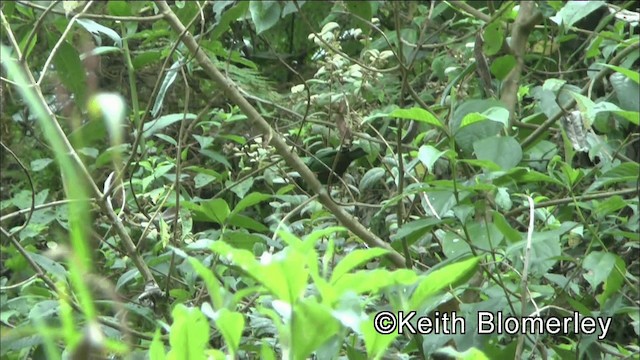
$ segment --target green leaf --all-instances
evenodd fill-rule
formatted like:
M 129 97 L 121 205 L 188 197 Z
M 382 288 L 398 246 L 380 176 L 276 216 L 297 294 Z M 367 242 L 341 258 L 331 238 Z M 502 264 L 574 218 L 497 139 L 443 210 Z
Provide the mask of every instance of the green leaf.
M 339 262 L 334 269 L 331 278 L 330 282 L 332 283 L 339 279 L 343 275 L 347 273 L 353 269 L 367 262 L 372 259 L 381 257 L 387 254 L 389 251 L 385 249 L 379 248 L 372 248 L 370 249 L 359 249 L 352 251 Z
M 393 111 L 389 114 L 390 117 L 414 120 L 438 127 L 439 128 L 444 128 L 442 122 L 436 117 L 428 111 L 417 107 L 407 109 L 397 109 Z
M 512 243 L 514 243 L 522 240 L 522 234 L 516 230 L 507 222 L 505 218 L 501 213 L 497 211 L 493 211 L 493 221 L 496 226 L 505 237 Z
M 47 158 L 41 158 L 43 159 L 38 159 L 31 162 L 31 170 L 35 172 L 41 171 L 42 170 L 48 166 L 49 164 L 53 162 L 53 159 Z
M 506 108 L 499 106 L 489 108 L 482 113 L 487 119 L 500 123 L 506 128 L 508 127 L 509 123 L 509 112 Z
M 502 47 L 504 39 L 504 33 L 501 21 L 498 19 L 491 23 L 485 28 L 484 33 L 484 42 L 483 47 L 484 53 L 488 56 L 492 56 L 498 53 Z
M 381 359 L 399 334 L 395 331 L 389 334 L 381 334 L 374 326 L 374 322 L 381 319 L 370 318 L 361 322 L 360 326 L 366 349 L 368 355 L 368 359 Z
M 197 115 L 189 113 L 190 114 L 176 113 L 162 116 L 159 118 L 146 122 L 143 127 L 143 134 L 146 138 L 153 134 L 160 131 L 165 128 L 176 122 L 184 120 L 193 120 L 197 118 Z
M 367 1 L 347 1 L 345 3 L 347 10 L 353 14 L 358 16 L 362 18 L 367 21 L 371 21 L 372 17 L 372 4 Z M 364 31 L 370 31 L 370 25 L 364 21 L 354 17 L 354 21 L 357 27 L 361 28 Z
M 620 257 L 614 253 L 615 263 L 613 268 L 606 280 L 605 280 L 602 293 L 596 297 L 598 303 L 602 306 L 604 306 L 607 300 L 613 295 L 618 293 L 624 283 L 624 280 L 627 272 L 626 267 L 624 260 Z
M 418 156 L 419 160 L 428 168 L 429 173 L 433 173 L 433 166 L 440 157 L 446 153 L 446 151 L 439 151 L 435 147 L 428 145 L 424 145 L 419 148 Z
M 607 171 L 601 176 L 590 186 L 586 192 L 587 193 L 594 191 L 604 186 L 617 183 L 623 183 L 628 182 L 637 184 L 640 172 L 640 165 L 637 163 L 625 162 Z
M 467 281 L 477 270 L 480 261 L 480 257 L 473 257 L 473 258 L 450 264 L 431 272 L 422 279 L 412 295 L 410 299 L 410 309 L 417 309 L 421 308 L 425 301 L 444 290 L 457 285 L 462 282 Z
M 361 270 L 354 273 L 347 273 L 335 280 L 333 288 L 338 297 L 346 292 L 351 292 L 357 294 L 370 293 L 374 293 L 390 286 L 399 285 L 408 285 L 414 283 L 416 278 L 415 272 L 407 269 L 400 269 L 392 271 L 381 269 L 375 270 Z
M 593 251 L 586 256 L 582 265 L 582 266 L 585 271 L 583 276 L 594 290 L 611 275 L 612 271 L 614 271 L 614 267 L 618 260 L 615 254 L 608 252 Z
M 75 21 L 89 32 L 92 33 L 97 40 L 98 45 L 102 45 L 100 34 L 105 35 L 113 40 L 113 44 L 114 44 L 122 49 L 122 40 L 119 34 L 113 30 L 92 20 L 84 18 L 80 18 Z
M 444 222 L 444 221 L 434 217 L 430 217 L 417 220 L 406 223 L 400 228 L 393 239 L 394 241 L 400 239 L 408 238 L 409 243 L 413 243 L 426 233 L 431 230 L 435 226 Z
M 239 349 L 240 342 L 244 328 L 245 322 L 244 318 L 240 312 L 233 312 L 225 308 L 221 308 L 216 314 L 215 322 L 225 342 L 230 351 L 230 357 L 234 359 Z
M 236 227 L 259 232 L 267 232 L 268 228 L 263 224 L 256 220 L 250 217 L 240 214 L 236 214 L 234 215 L 230 215 L 227 221 L 228 224 Z
M 386 172 L 383 168 L 379 167 L 375 167 L 368 170 L 362 177 L 359 184 L 359 188 L 361 192 L 368 189 L 372 188 L 376 184 L 383 178 Z
M 296 251 L 286 251 L 274 255 L 266 266 L 261 266 L 260 272 L 256 278 L 276 297 L 290 304 L 296 303 L 301 297 L 307 285 L 309 274 L 309 269 L 305 266 L 306 262 L 305 257 L 300 253 Z
M 522 150 L 518 142 L 512 137 L 501 137 L 495 136 L 479 140 L 473 143 L 473 147 L 477 158 L 481 160 L 488 160 L 493 162 L 500 166 L 504 170 L 508 170 L 516 166 L 522 159 Z
M 511 71 L 516 65 L 516 58 L 512 55 L 505 55 L 495 59 L 491 64 L 490 69 L 491 73 L 499 80 L 504 80 Z
M 206 318 L 198 308 L 188 308 L 182 304 L 178 304 L 172 312 L 173 323 L 170 330 L 169 338 L 171 349 L 167 355 L 168 360 L 189 359 L 203 359 L 205 350 L 209 339 L 209 324 Z
M 230 214 L 230 210 L 228 205 L 224 199 L 216 198 L 218 199 L 207 200 L 201 204 L 201 208 L 204 213 L 210 220 L 215 222 L 221 225 L 225 224 Z
M 634 82 L 627 77 L 620 73 L 615 73 L 608 77 L 614 90 L 618 101 L 617 104 L 622 109 L 628 111 L 633 111 L 637 112 L 640 111 L 640 103 L 637 98 L 640 98 L 640 85 Z
M 255 192 L 254 192 L 242 198 L 242 199 L 235 207 L 231 213 L 233 215 L 239 213 L 245 209 L 260 203 L 267 200 L 271 199 L 271 195 Z
M 498 100 L 469 100 L 459 105 L 454 112 L 450 124 L 450 126 L 454 134 L 456 142 L 464 152 L 469 153 L 473 151 L 473 142 L 488 137 L 498 135 L 504 127 L 504 120 L 508 118 L 508 112 Z M 463 127 L 463 119 L 472 113 L 477 113 L 467 118 Z M 495 121 L 484 121 L 489 117 Z M 498 107 L 504 110 L 492 109 Z
M 318 303 L 312 296 L 299 302 L 293 308 L 292 320 L 288 321 L 288 325 L 292 327 L 291 335 L 292 359 L 307 359 L 315 351 L 332 337 L 336 335 L 340 329 L 338 321 L 333 317 L 331 308 L 326 305 Z
M 76 104 L 83 109 L 86 104 L 87 98 L 86 84 L 87 84 L 85 69 L 80 59 L 79 54 L 74 47 L 74 46 L 66 41 L 63 41 L 55 54 L 53 61 L 57 76 L 68 90 L 75 96 Z
M 514 181 L 518 184 L 535 183 L 550 183 L 558 185 L 562 185 L 564 184 L 560 181 L 547 175 L 528 168 L 520 167 L 515 167 L 506 172 L 505 174 L 495 179 L 494 180 L 494 184 L 498 186 L 506 185 L 512 181 Z
M 222 292 L 224 289 L 212 271 L 195 258 L 189 256 L 188 260 L 191 265 L 196 273 L 203 279 L 212 302 L 213 309 L 220 309 L 223 307 Z
M 67 277 L 68 273 L 66 269 L 59 263 L 53 260 L 48 257 L 38 254 L 34 253 L 29 253 L 30 258 L 44 270 L 48 273 L 54 276 L 56 280 L 61 281 L 67 281 Z
M 281 8 L 279 3 L 275 1 L 250 1 L 249 9 L 253 23 L 254 22 L 256 29 L 258 35 L 274 26 L 280 18 L 281 12 Z
M 163 343 L 161 337 L 159 328 L 155 333 L 152 341 L 149 348 L 149 356 L 150 360 L 165 360 L 166 356 Z
M 619 66 L 602 63 L 598 63 L 598 65 L 604 66 L 616 71 L 624 75 L 628 78 L 632 80 L 637 84 L 640 84 L 640 72 L 634 71 L 629 69 L 623 68 Z
M 132 59 L 132 63 L 135 70 L 139 70 L 143 68 L 148 65 L 161 62 L 163 59 L 162 53 L 159 51 L 155 51 L 147 50 L 136 56 Z
M 178 71 L 183 64 L 181 60 L 178 60 L 173 63 L 169 69 L 165 74 L 159 88 L 158 93 L 155 98 L 154 104 L 151 110 L 151 114 L 154 118 L 159 115 L 164 103 L 165 96 L 166 96 L 171 86 L 175 81 L 178 75 Z M 145 136 L 149 136 L 151 134 L 145 134 Z
M 111 15 L 118 16 L 132 16 L 133 14 L 131 10 L 130 5 L 125 1 L 112 0 L 107 3 L 107 7 L 108 11 Z
M 566 3 L 558 13 L 550 18 L 551 20 L 560 25 L 564 25 L 566 27 L 570 27 L 594 11 L 607 4 L 603 1 L 574 2 L 571 1 Z
M 462 120 L 460 127 L 460 129 L 472 124 L 487 120 L 487 118 L 481 114 L 477 113 L 473 112 L 475 113 L 470 113 L 466 115 L 465 116 Z

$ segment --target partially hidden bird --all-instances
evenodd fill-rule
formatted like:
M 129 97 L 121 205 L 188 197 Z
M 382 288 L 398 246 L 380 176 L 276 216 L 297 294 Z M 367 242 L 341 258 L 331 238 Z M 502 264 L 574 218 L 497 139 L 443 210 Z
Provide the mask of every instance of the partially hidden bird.
M 316 154 L 308 159 L 307 164 L 311 170 L 315 173 L 318 179 L 322 184 L 335 183 L 337 177 L 342 177 L 342 176 L 353 161 L 359 159 L 367 154 L 364 149 L 357 147 L 352 150 L 346 147 L 344 147 L 339 150 L 328 148 L 319 150 Z

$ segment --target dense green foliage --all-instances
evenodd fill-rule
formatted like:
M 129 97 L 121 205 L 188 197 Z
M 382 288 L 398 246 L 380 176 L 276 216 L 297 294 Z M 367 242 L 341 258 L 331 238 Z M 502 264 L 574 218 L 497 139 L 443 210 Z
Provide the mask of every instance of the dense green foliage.
M 640 359 L 639 113 L 640 109 L 638 13 L 634 3 L 536 1 L 532 2 L 178 1 L 40 2 L 2 2 L 1 173 L 0 358 L 307 359 L 457 358 L 462 359 Z M 543 331 L 504 329 L 539 320 Z M 387 329 L 389 316 L 413 318 L 401 327 Z M 430 332 L 411 334 L 411 328 Z

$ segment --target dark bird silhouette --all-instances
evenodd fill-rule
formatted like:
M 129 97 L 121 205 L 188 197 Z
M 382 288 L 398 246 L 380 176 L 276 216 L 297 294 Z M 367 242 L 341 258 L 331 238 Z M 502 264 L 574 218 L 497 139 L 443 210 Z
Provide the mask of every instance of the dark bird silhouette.
M 329 182 L 330 177 L 334 184 L 336 177 L 341 177 L 352 162 L 366 155 L 366 152 L 361 148 L 350 149 L 345 147 L 339 150 L 329 148 L 320 150 L 306 162 L 311 170 L 315 173 L 319 181 L 324 184 L 330 183 Z

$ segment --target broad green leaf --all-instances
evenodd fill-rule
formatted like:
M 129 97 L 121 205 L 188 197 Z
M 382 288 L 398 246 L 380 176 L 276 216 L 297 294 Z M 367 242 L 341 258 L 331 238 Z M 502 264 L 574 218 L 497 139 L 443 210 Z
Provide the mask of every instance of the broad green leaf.
M 484 53 L 488 56 L 492 56 L 498 53 L 498 52 L 502 47 L 504 39 L 504 33 L 500 19 L 496 19 L 488 25 L 486 27 L 484 31 L 484 42 L 483 47 Z
M 30 258 L 37 264 L 46 272 L 54 276 L 57 281 L 67 281 L 68 272 L 61 264 L 53 260 L 48 257 L 38 254 L 34 253 L 29 253 Z
M 361 270 L 354 273 L 347 273 L 335 280 L 333 287 L 338 297 L 346 292 L 352 292 L 356 294 L 374 293 L 390 286 L 399 285 L 409 285 L 416 281 L 416 276 L 415 272 L 407 269 L 400 269 L 391 271 L 380 269 L 374 270 Z
M 629 69 L 623 68 L 619 66 L 601 63 L 597 64 L 603 66 L 604 66 L 616 71 L 624 75 L 628 78 L 632 80 L 637 84 L 640 84 L 640 72 L 634 71 Z
M 110 38 L 114 42 L 111 42 L 122 49 L 122 39 L 118 33 L 111 29 L 92 20 L 84 18 L 80 18 L 75 21 L 89 32 L 93 34 L 95 39 L 97 40 L 98 45 L 102 45 L 101 34 L 105 35 Z
M 265 239 L 255 234 L 248 233 L 245 231 L 241 231 L 227 230 L 223 232 L 222 238 L 225 242 L 234 247 L 240 249 L 249 250 L 253 251 L 254 248 L 260 244 L 264 244 Z M 255 255 L 262 254 L 260 253 Z
M 359 183 L 359 188 L 361 192 L 371 188 L 381 180 L 384 176 L 386 172 L 384 168 L 380 167 L 375 167 L 368 170 L 362 177 Z
M 508 223 L 503 215 L 497 211 L 493 211 L 493 217 L 494 223 L 496 226 L 505 237 L 507 239 L 512 243 L 514 243 L 522 240 L 522 234 L 516 230 Z
M 389 114 L 390 117 L 414 120 L 435 126 L 439 128 L 444 128 L 444 127 L 440 120 L 428 111 L 417 107 L 407 109 L 397 109 L 393 111 Z
M 133 57 L 132 62 L 134 69 L 139 70 L 149 65 L 160 62 L 164 59 L 160 51 L 155 51 L 147 50 L 142 53 Z
M 330 282 L 333 283 L 343 275 L 347 273 L 357 267 L 371 260 L 372 259 L 382 257 L 390 251 L 380 248 L 372 248 L 370 249 L 357 249 L 351 252 L 341 260 L 336 266 L 332 274 Z
M 563 185 L 562 182 L 545 174 L 532 170 L 528 168 L 520 167 L 515 167 L 506 172 L 505 174 L 495 179 L 494 180 L 494 184 L 498 186 L 502 186 L 508 184 L 512 181 L 514 181 L 518 184 L 533 183 L 550 183 L 558 185 Z
M 194 114 L 190 114 L 176 113 L 162 116 L 159 118 L 146 122 L 143 127 L 143 133 L 146 138 L 153 134 L 160 131 L 174 123 L 179 121 L 186 120 L 192 120 L 198 117 Z
M 215 322 L 218 329 L 219 329 L 232 358 L 238 352 L 243 330 L 244 330 L 245 320 L 241 313 L 237 312 L 233 312 L 225 308 L 221 308 L 216 314 Z
M 31 170 L 35 172 L 41 171 L 54 161 L 53 159 L 47 158 L 41 158 L 43 159 L 38 159 L 31 162 Z
M 512 55 L 505 55 L 495 59 L 491 64 L 490 69 L 491 73 L 499 80 L 504 80 L 514 67 L 516 64 L 516 58 Z
M 234 215 L 230 215 L 227 221 L 228 224 L 236 227 L 254 231 L 259 232 L 264 232 L 268 231 L 268 227 L 256 220 L 251 217 L 240 214 L 236 214 Z
M 213 3 L 213 13 L 216 15 L 216 19 L 220 19 L 218 22 L 213 24 L 213 29 L 210 36 L 211 40 L 218 40 L 220 36 L 228 30 L 232 22 L 237 20 L 244 16 L 245 12 L 248 10 L 250 2 L 246 1 L 237 2 L 230 9 L 225 8 L 235 1 L 217 1 Z
M 412 243 L 429 231 L 436 225 L 446 222 L 435 217 L 430 217 L 413 221 L 406 223 L 400 228 L 396 234 L 393 239 L 394 241 L 400 239 L 408 238 L 408 242 Z
M 508 119 L 508 114 L 505 118 L 502 114 L 505 111 L 492 109 L 496 107 L 503 108 L 501 102 L 497 100 L 469 100 L 459 105 L 454 112 L 450 123 L 450 127 L 454 134 L 456 143 L 465 153 L 471 153 L 473 150 L 473 143 L 477 140 L 493 136 L 498 135 L 504 127 L 503 118 Z M 487 115 L 498 121 L 486 121 Z M 465 119 L 465 125 L 463 126 L 463 119 Z M 478 113 L 473 115 L 468 115 L 472 113 Z
M 125 1 L 112 0 L 107 3 L 107 8 L 109 12 L 111 15 L 120 16 L 132 16 L 133 14 L 130 5 Z
M 354 18 L 356 25 L 364 31 L 368 32 L 370 27 L 366 21 L 371 21 L 372 17 L 372 4 L 367 1 L 348 1 L 344 3 L 346 4 L 347 10 L 353 14 L 358 16 L 365 20 L 365 21 L 357 18 Z
M 433 166 L 440 157 L 446 153 L 446 151 L 439 151 L 435 147 L 428 145 L 424 145 L 419 148 L 418 157 L 423 164 L 427 167 L 429 173 L 433 173 Z
M 586 192 L 587 193 L 594 191 L 604 186 L 616 183 L 623 183 L 628 182 L 637 184 L 640 172 L 640 167 L 638 163 L 625 162 L 607 171 L 595 181 L 591 184 Z
M 251 14 L 251 18 L 254 23 L 256 28 L 256 32 L 258 35 L 274 26 L 280 18 L 281 12 L 281 7 L 278 1 L 258 1 L 252 0 L 249 5 L 249 10 Z
M 393 331 L 388 334 L 382 334 L 378 331 L 382 328 L 385 332 L 388 324 L 383 323 L 386 321 L 384 315 L 379 315 L 376 317 L 372 317 L 362 322 L 360 326 L 365 345 L 366 351 L 368 355 L 368 359 L 381 359 L 385 354 L 395 339 L 399 335 L 397 331 Z M 374 322 L 381 324 L 377 327 L 374 327 Z
M 611 275 L 612 271 L 616 271 L 614 267 L 617 261 L 617 256 L 614 254 L 609 252 L 593 251 L 586 256 L 582 265 L 585 272 L 583 276 L 594 290 Z
M 161 84 L 157 94 L 155 98 L 154 104 L 151 110 L 151 114 L 154 118 L 159 115 L 161 110 L 163 106 L 165 97 L 169 90 L 171 86 L 175 81 L 178 75 L 178 71 L 181 67 L 183 65 L 181 60 L 176 60 L 171 66 L 164 76 Z M 145 136 L 149 136 L 151 134 L 145 134 Z
M 489 171 L 494 171 L 496 172 L 501 170 L 500 166 L 494 162 L 489 160 L 464 159 L 460 160 L 459 161 L 459 162 L 469 164 L 469 165 L 478 167 Z
M 480 261 L 480 257 L 474 257 L 462 261 L 450 264 L 429 273 L 422 279 L 412 295 L 410 301 L 410 309 L 420 309 L 425 301 L 446 289 L 458 285 L 471 277 L 477 270 Z
M 324 229 L 320 229 L 316 230 L 309 234 L 304 238 L 304 243 L 310 243 L 315 244 L 319 240 L 325 237 L 329 237 L 332 235 L 345 232 L 347 229 L 341 226 L 333 226 Z
M 262 284 L 272 292 L 274 296 L 288 303 L 293 304 L 301 298 L 307 285 L 309 275 L 309 271 L 306 265 L 306 259 L 302 254 L 296 251 L 280 252 L 272 257 L 272 261 L 267 265 L 262 267 L 258 278 Z
M 552 93 L 557 94 L 567 82 L 566 80 L 554 78 L 549 78 L 551 79 L 546 79 L 542 87 L 545 90 L 551 91 Z
M 203 359 L 205 350 L 209 340 L 209 324 L 206 318 L 198 308 L 188 308 L 182 304 L 178 304 L 172 312 L 173 323 L 170 331 L 169 338 L 171 349 L 167 355 L 168 360 L 191 359 Z
M 253 192 L 246 196 L 236 205 L 231 214 L 237 214 L 249 207 L 253 206 L 267 200 L 271 198 L 271 195 L 261 193 L 257 192 Z
M 513 204 L 512 200 L 507 188 L 505 187 L 499 187 L 495 195 L 495 201 L 499 208 L 503 210 L 507 211 L 511 209 Z
M 153 339 L 149 348 L 149 360 L 165 360 L 166 356 L 163 343 L 161 339 L 160 329 L 155 332 Z
M 32 37 L 26 36 L 25 36 L 20 40 L 19 47 L 24 57 L 24 58 L 28 58 L 31 54 L 33 50 L 38 42 L 38 35 L 34 33 Z M 29 44 L 26 43 L 27 40 L 31 40 Z
M 614 90 L 618 101 L 617 104 L 623 110 L 636 112 L 640 111 L 640 101 L 637 100 L 640 98 L 640 85 L 634 82 L 629 78 L 620 73 L 615 73 L 608 77 Z
M 218 198 L 214 199 L 208 200 L 202 203 L 201 207 L 204 212 L 209 218 L 210 220 L 222 225 L 226 222 L 230 214 L 230 210 L 228 205 L 224 199 Z
M 326 305 L 322 304 L 316 302 L 315 298 L 309 297 L 297 303 L 293 309 L 293 319 L 289 325 L 292 329 L 291 334 L 292 359 L 307 359 L 315 351 L 332 337 L 336 335 L 340 329 L 340 325 L 336 319 L 332 316 L 332 309 Z
M 566 3 L 560 11 L 555 15 L 549 18 L 559 25 L 563 25 L 566 27 L 570 27 L 594 11 L 601 7 L 606 5 L 604 1 L 595 1 L 581 2 L 577 1 L 575 2 L 571 1 Z
M 482 115 L 488 119 L 502 124 L 505 128 L 508 127 L 509 121 L 509 113 L 507 109 L 503 107 L 492 107 L 483 112 Z
M 619 210 L 624 208 L 630 204 L 619 195 L 615 195 L 608 198 L 602 201 L 598 202 L 594 209 L 598 217 L 602 217 L 606 216 L 611 215 Z
M 231 169 L 232 167 L 227 158 L 222 154 L 216 151 L 214 151 L 206 149 L 202 149 L 198 151 L 202 155 L 209 158 L 214 161 L 224 165 L 227 169 Z
M 475 113 L 470 113 L 466 115 L 465 116 L 462 120 L 460 127 L 460 129 L 472 124 L 487 120 L 487 118 L 481 114 L 477 113 L 473 112 Z
M 230 189 L 238 198 L 243 199 L 248 191 L 253 187 L 255 181 L 255 177 L 248 177 L 239 183 L 235 181 L 229 180 L 224 184 L 232 189 Z
M 65 87 L 69 91 L 75 96 L 76 103 L 80 108 L 84 108 L 86 106 L 87 96 L 87 91 L 86 86 L 87 82 L 86 77 L 85 68 L 81 62 L 79 54 L 73 45 L 72 45 L 66 41 L 62 41 L 53 59 L 53 62 L 57 76 Z
M 224 290 L 218 280 L 210 269 L 206 267 L 199 261 L 195 258 L 189 256 L 188 260 L 191 265 L 196 273 L 203 279 L 212 302 L 213 309 L 221 309 L 223 305 L 223 301 L 221 291 Z
M 260 358 L 259 356 L 260 359 L 269 360 L 277 360 L 276 355 L 274 350 L 271 344 L 270 344 L 265 340 L 263 340 L 261 347 Z
M 624 260 L 619 256 L 614 254 L 615 258 L 615 263 L 613 268 L 606 280 L 605 280 L 602 293 L 596 297 L 600 305 L 604 306 L 607 300 L 613 295 L 618 293 L 624 283 L 624 281 L 626 274 L 626 266 Z
M 488 160 L 493 162 L 500 166 L 504 170 L 508 170 L 518 165 L 518 164 L 522 159 L 522 150 L 518 142 L 512 137 L 501 137 L 495 136 L 479 140 L 474 142 L 473 146 L 476 157 L 480 160 Z

